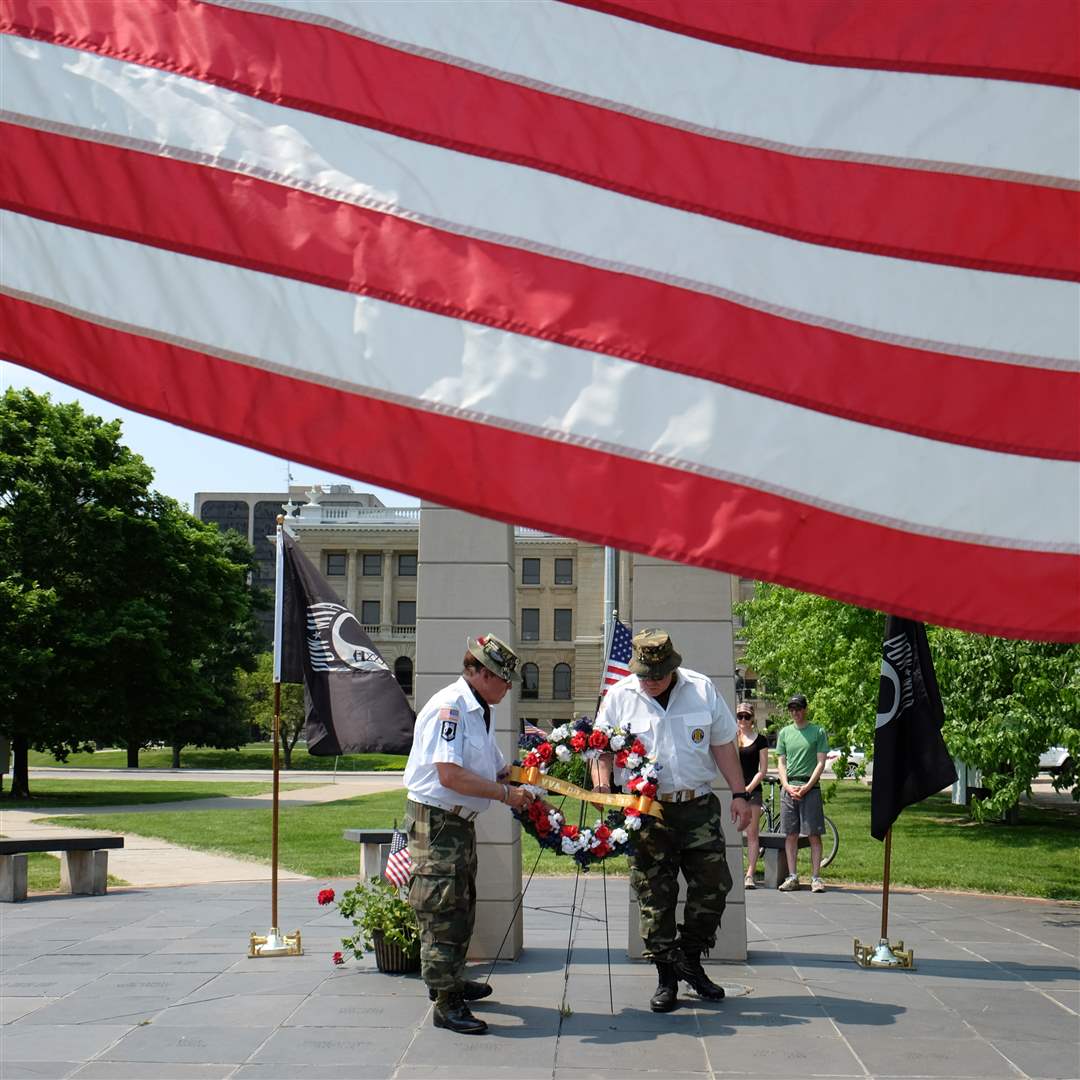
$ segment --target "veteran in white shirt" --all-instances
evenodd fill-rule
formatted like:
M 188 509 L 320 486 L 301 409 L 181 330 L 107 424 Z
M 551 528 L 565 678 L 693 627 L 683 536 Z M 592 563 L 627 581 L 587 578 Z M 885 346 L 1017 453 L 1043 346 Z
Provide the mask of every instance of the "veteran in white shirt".
M 434 694 L 417 715 L 413 744 L 403 776 L 408 795 L 405 824 L 413 867 L 408 896 L 421 929 L 421 972 L 434 1004 L 433 1024 L 463 1034 L 484 1034 L 488 1025 L 473 1015 L 466 1003 L 488 996 L 491 985 L 464 979 L 465 962 L 475 918 L 477 860 L 474 819 L 494 798 L 516 809 L 533 801 L 530 791 L 501 782 L 508 766 L 495 738 L 494 709 L 511 687 L 519 657 L 504 642 L 490 634 L 468 639 L 461 678 Z
M 708 678 L 681 665 L 682 660 L 666 631 L 651 627 L 634 635 L 631 674 L 610 688 L 598 715 L 613 727 L 628 728 L 647 756 L 655 757 L 659 767 L 656 798 L 663 802 L 663 819 L 643 829 L 632 858 L 631 883 L 637 894 L 646 956 L 656 964 L 660 981 L 649 1003 L 653 1011 L 666 1012 L 678 1007 L 678 979 L 686 981 L 702 999 L 720 1000 L 725 991 L 710 980 L 700 958 L 713 947 L 732 881 L 727 864 L 721 805 L 710 786 L 722 774 L 732 791 L 731 818 L 741 832 L 748 826 L 750 813 L 736 746 L 737 726 L 731 711 Z M 613 768 L 617 783 L 625 779 L 614 755 L 605 755 L 596 765 L 593 778 L 598 791 L 610 790 Z M 688 884 L 683 924 L 676 926 L 680 871 Z

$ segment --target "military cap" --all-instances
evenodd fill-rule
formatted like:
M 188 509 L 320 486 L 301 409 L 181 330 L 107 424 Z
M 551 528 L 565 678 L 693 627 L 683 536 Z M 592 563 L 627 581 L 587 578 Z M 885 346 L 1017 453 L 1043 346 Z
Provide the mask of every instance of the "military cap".
M 630 670 L 633 674 L 653 679 L 660 679 L 681 665 L 682 657 L 675 650 L 667 630 L 656 628 L 646 628 L 635 634 L 632 640 L 633 655 L 629 665 Z
M 511 683 L 516 678 L 516 669 L 519 658 L 511 648 L 493 634 L 488 634 L 468 639 L 468 651 L 478 661 L 499 678 Z

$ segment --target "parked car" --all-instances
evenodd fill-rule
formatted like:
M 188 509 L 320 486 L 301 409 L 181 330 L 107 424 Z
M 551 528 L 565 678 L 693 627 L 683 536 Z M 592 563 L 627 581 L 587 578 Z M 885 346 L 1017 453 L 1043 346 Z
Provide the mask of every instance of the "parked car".
M 1040 756 L 1039 765 L 1039 771 L 1055 775 L 1071 767 L 1071 759 L 1069 751 L 1063 747 L 1051 747 Z
M 847 766 L 844 776 L 850 778 L 855 776 L 857 768 L 863 765 L 865 761 L 865 753 L 861 747 L 851 745 L 847 750 Z M 835 748 L 828 751 L 826 758 L 826 770 L 831 771 L 839 778 L 838 763 L 841 753 L 840 749 Z M 865 776 L 872 775 L 872 762 L 866 766 Z

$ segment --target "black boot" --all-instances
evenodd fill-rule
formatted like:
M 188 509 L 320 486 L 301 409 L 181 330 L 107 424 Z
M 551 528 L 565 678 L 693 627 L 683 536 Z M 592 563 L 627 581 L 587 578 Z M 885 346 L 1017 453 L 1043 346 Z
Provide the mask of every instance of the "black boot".
M 463 995 L 466 1002 L 476 1001 L 488 997 L 493 991 L 492 986 L 488 983 L 471 980 L 464 980 L 463 987 Z M 429 988 L 429 1000 L 436 1001 L 438 996 L 438 991 Z
M 433 1020 L 434 1026 L 448 1029 L 457 1033 L 475 1035 L 486 1034 L 489 1025 L 473 1015 L 468 1008 L 461 992 L 450 992 L 442 991 L 438 995 L 433 1012 Z
M 701 999 L 712 1001 L 722 1000 L 725 996 L 725 990 L 711 981 L 702 966 L 700 953 L 684 953 L 683 959 L 676 964 L 678 976 L 690 986 Z
M 655 1012 L 669 1012 L 678 1007 L 678 978 L 675 963 L 657 961 L 655 965 L 659 976 L 659 981 L 656 990 L 650 1000 L 650 1009 Z

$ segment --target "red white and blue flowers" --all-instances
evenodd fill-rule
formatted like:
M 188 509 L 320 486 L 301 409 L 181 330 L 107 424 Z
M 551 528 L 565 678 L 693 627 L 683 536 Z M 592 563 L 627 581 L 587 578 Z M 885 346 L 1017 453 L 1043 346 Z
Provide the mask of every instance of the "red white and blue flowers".
M 519 764 L 524 770 L 533 769 L 545 776 L 555 763 L 569 764 L 578 759 L 590 764 L 606 752 L 614 753 L 615 765 L 630 773 L 623 790 L 650 800 L 656 796 L 658 766 L 641 741 L 625 728 L 615 728 L 601 720 L 593 722 L 583 717 L 573 724 L 559 725 L 548 736 L 524 735 L 518 743 L 525 752 Z M 537 796 L 531 806 L 514 813 L 525 829 L 543 847 L 571 857 L 584 869 L 613 855 L 628 854 L 633 850 L 636 834 L 653 819 L 636 807 L 613 807 L 590 825 L 567 823 L 562 812 L 546 801 L 547 790 L 541 786 L 525 784 Z M 586 814 L 595 807 L 587 806 Z

